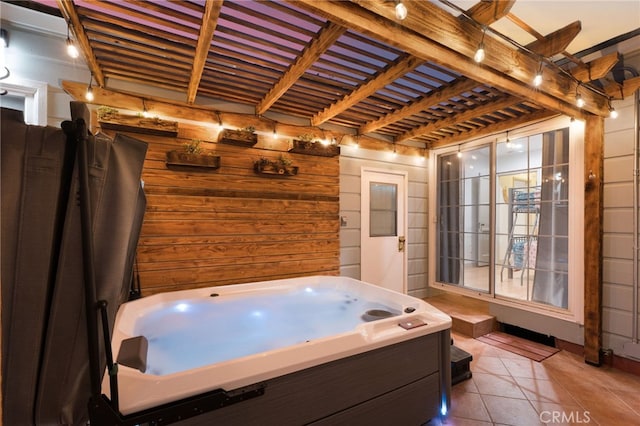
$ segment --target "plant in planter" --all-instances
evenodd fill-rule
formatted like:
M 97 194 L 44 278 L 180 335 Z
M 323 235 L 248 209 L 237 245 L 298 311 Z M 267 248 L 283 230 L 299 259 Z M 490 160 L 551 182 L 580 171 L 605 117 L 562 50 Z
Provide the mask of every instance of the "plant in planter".
M 287 157 L 281 154 L 277 160 L 272 160 L 266 157 L 261 157 L 254 162 L 254 171 L 259 174 L 269 175 L 290 176 L 297 175 L 298 171 L 298 167 L 292 165 L 292 161 Z
M 97 113 L 99 121 L 100 120 L 106 120 L 114 118 L 116 118 L 119 112 L 117 109 L 104 105 L 102 105 L 97 108 Z
M 292 148 L 288 151 L 291 152 L 312 155 L 332 157 L 340 154 L 340 149 L 338 145 L 334 143 L 329 143 L 315 137 L 315 135 L 309 134 L 303 134 L 293 139 L 293 143 Z
M 211 150 L 204 150 L 201 146 L 201 140 L 194 139 L 189 142 L 183 144 L 183 150 L 173 150 L 167 152 L 166 166 L 171 169 L 178 170 L 184 170 L 196 167 L 215 169 L 219 168 L 220 164 L 220 156 L 215 156 Z
M 223 129 L 219 134 L 218 138 L 218 142 L 229 144 L 244 146 L 254 146 L 257 142 L 257 135 L 253 126 L 248 126 L 243 128 L 234 130 L 228 129 Z

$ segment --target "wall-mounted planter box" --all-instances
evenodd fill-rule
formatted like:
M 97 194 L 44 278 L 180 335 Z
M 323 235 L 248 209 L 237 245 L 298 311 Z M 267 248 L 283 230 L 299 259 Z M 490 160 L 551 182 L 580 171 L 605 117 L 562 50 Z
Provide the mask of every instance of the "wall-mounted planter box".
M 265 163 L 258 161 L 254 163 L 254 170 L 256 174 L 262 175 L 278 177 L 283 177 L 294 176 L 298 174 L 298 166 L 284 165 L 274 162 Z
M 174 121 L 169 121 L 156 118 L 147 118 L 136 116 L 117 114 L 107 114 L 109 115 L 99 116 L 98 121 L 102 129 L 129 132 L 141 133 L 159 136 L 177 137 L 178 132 L 178 123 Z
M 336 156 L 340 154 L 340 146 L 333 144 L 325 145 L 320 142 L 316 141 L 307 141 L 295 139 L 293 141 L 293 147 L 289 151 L 289 152 L 302 154 L 319 156 L 332 157 Z
M 250 147 L 256 144 L 258 140 L 257 138 L 257 134 L 249 131 L 223 129 L 218 136 L 218 142 L 228 144 L 246 147 Z
M 195 154 L 178 151 L 168 151 L 166 154 L 166 167 L 173 170 L 186 171 L 198 169 L 198 171 L 209 171 L 218 169 L 220 166 L 220 157 L 206 154 Z

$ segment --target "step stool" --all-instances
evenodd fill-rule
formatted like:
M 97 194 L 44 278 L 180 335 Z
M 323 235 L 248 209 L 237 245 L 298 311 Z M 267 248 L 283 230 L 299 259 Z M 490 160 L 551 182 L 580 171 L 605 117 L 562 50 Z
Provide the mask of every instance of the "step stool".
M 472 377 L 472 374 L 470 370 L 470 363 L 473 359 L 471 354 L 459 348 L 452 344 L 451 347 L 451 370 L 452 386 L 460 382 L 468 379 Z

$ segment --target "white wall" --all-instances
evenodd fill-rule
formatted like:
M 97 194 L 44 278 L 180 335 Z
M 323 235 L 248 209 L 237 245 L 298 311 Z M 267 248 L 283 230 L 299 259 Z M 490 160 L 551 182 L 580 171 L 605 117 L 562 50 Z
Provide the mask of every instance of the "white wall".
M 623 345 L 631 340 L 633 317 L 632 319 L 633 253 L 633 215 L 634 145 L 634 116 L 636 112 L 633 95 L 622 101 L 617 101 L 612 104 L 620 114 L 616 120 L 610 119 L 605 120 L 604 173 L 604 186 L 603 303 L 603 348 L 613 349 L 614 354 L 625 356 Z M 633 60 L 626 59 L 625 64 L 635 63 L 635 67 L 640 70 L 640 54 Z
M 361 168 L 364 166 L 387 170 L 404 171 L 408 172 L 408 234 L 407 238 L 408 272 L 408 293 L 416 297 L 424 297 L 428 296 L 427 275 L 427 174 L 427 162 L 416 156 L 408 156 L 398 155 L 393 159 L 390 152 L 373 151 L 342 146 L 340 162 L 340 213 L 343 223 L 340 234 L 341 248 L 341 275 L 360 279 L 360 214 Z
M 54 126 L 59 126 L 60 122 L 70 118 L 69 102 L 72 98 L 62 90 L 60 85 L 62 80 L 69 80 L 89 83 L 90 74 L 84 60 L 80 58 L 73 60 L 66 53 L 66 26 L 63 19 L 46 15 L 4 2 L 0 6 L 0 15 L 2 19 L 2 28 L 7 30 L 9 34 L 9 45 L 5 52 L 5 58 L 7 66 L 12 75 L 2 83 L 22 84 L 43 83 L 47 85 L 47 124 Z

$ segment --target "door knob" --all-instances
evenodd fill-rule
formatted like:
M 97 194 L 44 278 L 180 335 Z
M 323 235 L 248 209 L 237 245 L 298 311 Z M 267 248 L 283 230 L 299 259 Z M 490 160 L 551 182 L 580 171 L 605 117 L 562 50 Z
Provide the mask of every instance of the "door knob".
M 399 238 L 398 236 L 398 251 L 400 252 L 404 252 L 405 246 L 405 242 L 406 240 L 404 236 L 400 236 Z

